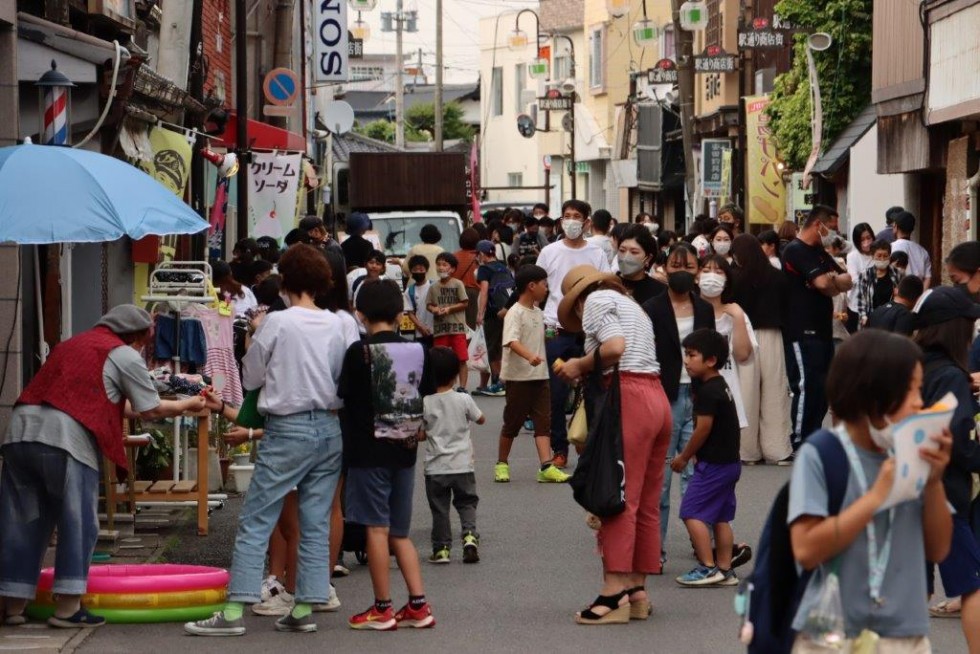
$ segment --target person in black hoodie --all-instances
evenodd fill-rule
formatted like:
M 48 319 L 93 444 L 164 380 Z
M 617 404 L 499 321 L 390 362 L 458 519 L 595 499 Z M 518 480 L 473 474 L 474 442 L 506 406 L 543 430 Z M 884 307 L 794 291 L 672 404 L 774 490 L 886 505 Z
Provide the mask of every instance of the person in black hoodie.
M 980 471 L 980 445 L 970 437 L 975 427 L 974 417 L 977 410 L 972 392 L 967 360 L 976 320 L 980 318 L 980 307 L 961 288 L 940 287 L 925 291 L 913 311 L 917 330 L 914 340 L 924 351 L 924 376 L 922 395 L 925 406 L 931 405 L 951 391 L 959 402 L 950 425 L 953 441 L 951 460 L 943 479 L 948 500 L 955 510 L 952 546 L 948 557 L 939 566 L 946 596 L 962 598 L 961 622 L 970 652 L 980 652 L 980 545 L 970 526 L 968 519 L 972 494 L 972 475 Z
M 660 558 L 666 559 L 665 547 L 670 511 L 670 489 L 673 471 L 669 468 L 672 458 L 684 450 L 693 433 L 694 420 L 690 378 L 684 369 L 681 342 L 696 329 L 715 329 L 715 319 L 713 307 L 698 296 L 695 278 L 699 268 L 696 252 L 690 244 L 679 241 L 668 252 L 665 268 L 668 280 L 668 290 L 643 303 L 642 307 L 653 323 L 657 359 L 660 365 L 660 378 L 672 411 L 672 432 L 665 465 L 665 474 L 660 503 L 661 513 L 661 542 L 664 549 Z M 694 468 L 690 464 L 681 475 L 681 493 L 682 497 Z

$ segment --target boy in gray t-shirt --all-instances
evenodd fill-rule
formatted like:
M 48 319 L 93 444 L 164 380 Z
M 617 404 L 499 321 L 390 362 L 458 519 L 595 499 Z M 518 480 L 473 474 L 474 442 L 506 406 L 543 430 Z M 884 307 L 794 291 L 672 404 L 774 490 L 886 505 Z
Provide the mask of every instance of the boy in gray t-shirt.
M 454 505 L 459 513 L 462 530 L 463 563 L 479 562 L 479 536 L 476 530 L 476 510 L 479 499 L 476 493 L 473 451 L 469 423 L 484 424 L 486 418 L 470 395 L 453 390 L 458 371 L 458 361 L 451 349 L 444 347 L 435 347 L 429 352 L 431 370 L 437 387 L 437 392 L 423 399 L 424 431 L 420 433 L 420 440 L 427 440 L 424 466 L 426 494 L 433 517 L 431 563 L 449 563 L 452 540 L 450 504 Z

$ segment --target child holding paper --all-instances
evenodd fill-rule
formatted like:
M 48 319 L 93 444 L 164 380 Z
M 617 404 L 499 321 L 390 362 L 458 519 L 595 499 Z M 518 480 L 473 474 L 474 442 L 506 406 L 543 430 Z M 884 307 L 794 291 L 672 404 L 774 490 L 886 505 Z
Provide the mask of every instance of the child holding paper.
M 959 288 L 939 287 L 925 292 L 913 310 L 917 331 L 915 340 L 925 352 L 924 367 L 923 399 L 928 403 L 935 402 L 947 393 L 954 393 L 958 403 L 950 425 L 953 440 L 951 461 L 943 480 L 949 500 L 956 512 L 953 522 L 953 534 L 950 554 L 939 566 L 945 592 L 949 598 L 962 597 L 960 617 L 970 652 L 980 651 L 980 591 L 980 547 L 968 521 L 972 491 L 972 474 L 980 471 L 980 445 L 971 438 L 976 410 L 967 363 L 975 322 L 980 316 L 980 306 Z
M 832 567 L 838 575 L 846 638 L 845 652 L 862 645 L 873 647 L 866 651 L 929 651 L 925 569 L 917 561 L 943 561 L 949 550 L 953 523 L 941 478 L 950 459 L 951 437 L 946 433 L 931 436 L 937 448 L 920 448 L 920 455 L 931 469 L 921 496 L 884 511 L 878 511 L 890 493 L 896 473 L 894 459 L 888 457 L 894 424 L 922 409 L 921 391 L 923 374 L 920 349 L 906 337 L 877 330 L 867 330 L 850 337 L 838 350 L 827 377 L 828 399 L 834 415 L 841 421 L 836 431 L 851 467 L 842 507 L 837 515 L 829 515 L 829 493 L 820 453 L 813 444 L 804 444 L 797 453 L 790 487 L 788 519 L 794 557 L 805 569 L 814 570 L 792 625 L 795 631 L 802 631 L 824 588 Z M 794 654 L 823 651 L 822 642 L 800 632 L 792 650 Z

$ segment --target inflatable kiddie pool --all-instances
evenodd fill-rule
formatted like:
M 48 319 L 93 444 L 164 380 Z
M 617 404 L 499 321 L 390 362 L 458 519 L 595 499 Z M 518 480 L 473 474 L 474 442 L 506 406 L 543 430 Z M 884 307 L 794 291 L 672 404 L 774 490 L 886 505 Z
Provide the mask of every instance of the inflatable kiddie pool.
M 139 565 L 97 565 L 90 568 L 86 595 L 82 599 L 82 603 L 91 613 L 104 617 L 108 623 L 151 623 L 191 621 L 209 617 L 224 606 L 229 575 L 226 570 L 212 567 L 174 564 L 143 564 Z M 34 619 L 46 619 L 54 614 L 54 602 L 51 591 L 54 578 L 54 568 L 47 568 L 41 571 L 36 600 L 27 607 L 27 615 Z

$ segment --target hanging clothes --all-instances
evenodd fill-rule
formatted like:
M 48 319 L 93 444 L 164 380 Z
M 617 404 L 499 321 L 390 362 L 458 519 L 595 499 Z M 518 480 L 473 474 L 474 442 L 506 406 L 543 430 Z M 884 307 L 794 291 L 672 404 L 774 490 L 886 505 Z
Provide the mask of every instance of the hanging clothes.
M 201 321 L 192 317 L 184 317 L 179 320 L 179 355 L 181 362 L 200 367 L 206 365 L 208 345 L 205 332 Z M 171 360 L 175 355 L 175 324 L 177 320 L 172 315 L 158 314 L 156 320 L 154 346 L 154 356 L 159 360 Z
M 212 379 L 212 384 L 216 391 L 225 402 L 234 406 L 241 406 L 243 395 L 240 373 L 235 361 L 233 337 L 233 317 L 221 315 L 218 310 L 194 304 L 183 309 L 182 315 L 199 321 L 202 326 L 206 342 L 206 362 L 203 372 Z

